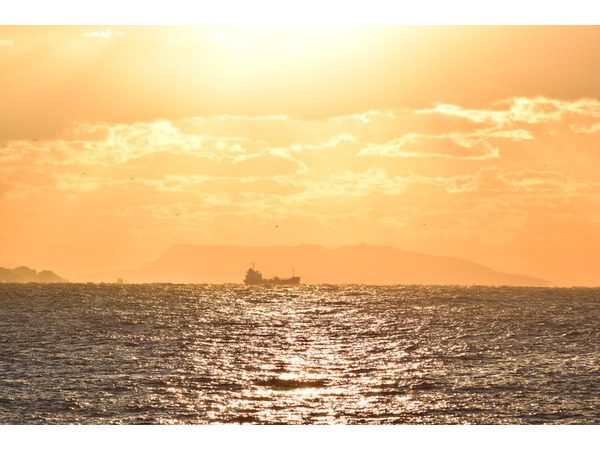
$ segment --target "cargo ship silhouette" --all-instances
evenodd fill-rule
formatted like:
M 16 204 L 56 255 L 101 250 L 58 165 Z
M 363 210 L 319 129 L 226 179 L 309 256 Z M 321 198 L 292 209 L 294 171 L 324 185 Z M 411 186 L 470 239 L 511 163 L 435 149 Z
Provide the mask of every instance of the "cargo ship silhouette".
M 261 271 L 256 270 L 253 263 L 251 268 L 247 269 L 246 276 L 243 282 L 247 285 L 296 285 L 300 284 L 300 277 L 297 277 L 293 272 L 293 276 L 289 278 L 280 278 L 276 276 L 272 278 L 267 279 L 263 278 Z

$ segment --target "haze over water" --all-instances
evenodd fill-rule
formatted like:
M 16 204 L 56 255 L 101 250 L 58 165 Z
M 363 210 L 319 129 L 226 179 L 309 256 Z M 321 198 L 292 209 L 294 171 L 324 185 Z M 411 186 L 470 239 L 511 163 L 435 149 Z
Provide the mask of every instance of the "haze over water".
M 0 284 L 0 421 L 4 424 L 213 424 L 221 423 L 286 424 L 600 424 L 600 289 L 408 286 L 350 286 L 248 287 L 240 285 L 184 285 Z

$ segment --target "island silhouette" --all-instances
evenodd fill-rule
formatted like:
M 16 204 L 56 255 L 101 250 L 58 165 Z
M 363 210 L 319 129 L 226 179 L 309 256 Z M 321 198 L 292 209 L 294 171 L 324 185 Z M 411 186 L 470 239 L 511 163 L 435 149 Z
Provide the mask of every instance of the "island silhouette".
M 243 283 L 246 272 L 253 262 L 264 273 L 271 277 L 290 277 L 294 274 L 302 276 L 302 284 L 380 284 L 489 285 L 542 286 L 549 285 L 548 281 L 539 278 L 498 272 L 488 267 L 465 259 L 430 255 L 404 251 L 392 247 L 361 244 L 330 249 L 314 245 L 282 246 L 260 246 L 178 245 L 169 248 L 154 261 L 136 269 L 101 275 L 97 281 L 113 280 L 119 277 L 125 278 L 130 282 L 219 283 Z
M 38 272 L 35 270 L 25 266 L 21 266 L 14 269 L 11 269 L 0 267 L 0 282 L 13 283 L 27 283 L 31 282 L 40 283 L 61 283 L 69 281 L 49 270 L 45 270 Z

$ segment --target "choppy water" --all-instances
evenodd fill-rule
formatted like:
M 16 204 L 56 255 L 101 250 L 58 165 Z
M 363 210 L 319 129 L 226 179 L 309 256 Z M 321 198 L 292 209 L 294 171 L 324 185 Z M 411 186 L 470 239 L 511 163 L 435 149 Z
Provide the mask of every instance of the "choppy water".
M 600 424 L 600 289 L 579 289 L 383 286 L 315 286 L 258 288 L 241 286 L 165 285 L 0 284 L 0 424 L 139 424 L 277 423 L 294 424 L 563 424 Z

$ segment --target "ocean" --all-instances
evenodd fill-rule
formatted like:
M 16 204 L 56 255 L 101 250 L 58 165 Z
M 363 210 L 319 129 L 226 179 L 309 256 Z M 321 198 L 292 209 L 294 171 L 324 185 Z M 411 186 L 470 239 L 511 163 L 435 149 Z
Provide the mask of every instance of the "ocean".
M 254 287 L 235 285 L 0 284 L 0 424 L 600 424 L 600 289 L 567 288 L 317 285 Z

